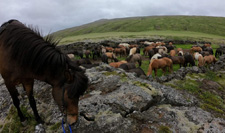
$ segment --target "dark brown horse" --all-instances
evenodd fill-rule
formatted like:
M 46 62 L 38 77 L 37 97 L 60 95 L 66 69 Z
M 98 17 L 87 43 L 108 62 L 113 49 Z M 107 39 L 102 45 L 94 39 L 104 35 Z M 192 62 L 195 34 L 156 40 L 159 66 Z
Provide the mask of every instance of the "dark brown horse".
M 184 66 L 185 60 L 183 56 L 173 56 L 169 58 L 172 60 L 173 64 L 179 64 L 181 69 L 182 66 Z
M 142 63 L 142 56 L 139 54 L 133 54 L 129 56 L 126 58 L 126 61 L 130 63 L 134 63 L 138 62 L 139 66 L 140 67 Z
M 18 98 L 19 94 L 15 86 L 20 83 L 22 84 L 27 95 L 36 120 L 39 124 L 43 122 L 38 113 L 35 100 L 33 96 L 33 91 L 34 79 L 44 81 L 52 85 L 52 94 L 55 101 L 58 105 L 60 109 L 65 115 L 68 124 L 75 124 L 78 119 L 78 106 L 79 96 L 84 93 L 88 85 L 88 80 L 81 69 L 72 62 L 67 55 L 60 52 L 56 47 L 57 43 L 52 41 L 52 37 L 47 37 L 44 39 L 40 35 L 40 33 L 29 28 L 24 25 L 16 20 L 10 20 L 2 25 L 0 28 L 0 72 L 4 78 L 5 84 L 11 96 L 13 103 L 17 110 L 21 122 L 24 122 L 26 119 L 21 111 L 20 106 L 20 102 Z

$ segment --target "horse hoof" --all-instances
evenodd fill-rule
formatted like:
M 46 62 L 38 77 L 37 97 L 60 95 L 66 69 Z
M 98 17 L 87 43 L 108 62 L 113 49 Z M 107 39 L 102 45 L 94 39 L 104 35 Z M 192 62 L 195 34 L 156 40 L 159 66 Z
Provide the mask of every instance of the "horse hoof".
M 37 119 L 39 120 L 36 120 L 38 124 L 44 124 L 44 121 L 41 119 Z

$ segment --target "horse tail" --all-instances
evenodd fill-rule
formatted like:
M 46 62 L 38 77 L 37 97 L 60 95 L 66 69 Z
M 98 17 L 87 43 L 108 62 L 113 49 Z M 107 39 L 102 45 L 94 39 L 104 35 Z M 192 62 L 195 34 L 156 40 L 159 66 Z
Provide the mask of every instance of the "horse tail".
M 150 63 L 149 66 L 148 71 L 146 75 L 148 76 L 152 75 L 152 71 L 153 67 L 152 69 L 152 63 L 154 62 L 154 58 Z

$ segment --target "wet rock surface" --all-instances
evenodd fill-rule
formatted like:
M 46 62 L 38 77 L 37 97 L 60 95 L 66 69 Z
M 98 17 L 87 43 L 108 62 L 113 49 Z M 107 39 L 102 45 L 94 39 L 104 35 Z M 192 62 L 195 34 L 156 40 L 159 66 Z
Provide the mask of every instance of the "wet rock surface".
M 120 69 L 113 68 L 106 64 L 100 64 L 102 65 L 86 70 L 86 74 L 89 79 L 89 87 L 85 94 L 80 98 L 79 107 L 80 116 L 79 119 L 79 126 L 75 127 L 72 127 L 73 132 L 86 133 L 95 132 L 99 133 L 112 132 L 132 132 L 136 133 L 143 132 L 159 132 L 163 131 L 180 132 L 225 132 L 225 120 L 222 118 L 216 118 L 210 113 L 201 109 L 198 105 L 199 102 L 196 97 L 185 91 L 175 89 L 171 87 L 165 86 L 157 82 L 143 79 L 137 78 L 131 73 L 127 73 Z M 39 81 L 35 81 L 34 94 L 37 104 L 38 110 L 45 123 L 41 125 L 34 124 L 33 131 L 37 133 L 48 132 L 62 132 L 61 122 L 62 116 L 52 97 L 51 90 L 51 86 L 45 83 Z M 13 108 L 12 101 L 1 77 L 0 80 L 0 131 L 3 131 L 9 122 L 15 118 L 10 115 L 10 111 Z M 177 79 L 182 79 L 187 73 L 192 72 L 198 73 L 204 71 L 203 68 L 192 67 L 193 68 L 182 68 L 169 77 L 177 77 Z M 22 86 L 17 86 L 20 94 L 21 106 L 25 106 L 29 113 L 33 114 Z M 169 76 L 158 78 L 161 80 L 166 81 Z M 26 128 L 31 124 L 20 129 L 24 132 L 28 131 Z M 212 87 L 220 88 L 220 86 L 215 83 Z M 218 65 L 218 69 L 225 66 Z M 66 131 L 69 128 L 65 125 Z

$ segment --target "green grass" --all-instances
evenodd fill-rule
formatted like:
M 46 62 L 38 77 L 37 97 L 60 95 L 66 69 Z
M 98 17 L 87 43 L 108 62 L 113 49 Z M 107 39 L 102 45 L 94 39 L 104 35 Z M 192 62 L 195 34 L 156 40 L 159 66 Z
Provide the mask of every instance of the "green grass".
M 176 40 L 203 41 L 215 42 L 216 43 L 223 42 L 225 39 L 225 37 L 223 36 L 216 35 L 203 33 L 198 32 L 184 31 L 144 31 L 142 32 L 114 32 L 96 33 L 90 33 L 82 35 L 71 36 L 61 37 L 61 38 L 56 36 L 56 38 L 60 38 L 61 39 L 59 43 L 60 44 L 67 44 L 72 43 L 77 41 L 88 40 L 100 40 L 126 38 L 153 38 L 153 39 L 157 38 L 161 38 L 165 40 Z
M 13 133 L 20 133 L 22 131 L 30 132 L 34 132 L 35 128 L 35 125 L 38 123 L 35 121 L 35 117 L 34 119 L 33 114 L 30 114 L 26 108 L 27 107 L 21 106 L 21 110 L 26 118 L 28 118 L 27 123 L 27 125 L 25 126 L 22 125 L 19 118 L 17 114 L 17 111 L 15 107 L 13 106 L 12 106 L 9 112 L 4 125 L 1 132 L 4 133 L 12 132 Z
M 163 126 L 163 125 L 159 127 L 159 129 L 158 133 L 172 133 L 172 132 L 168 126 Z
M 223 17 L 217 17 L 195 16 L 151 16 L 149 17 L 141 17 L 125 18 L 106 20 L 95 21 L 95 22 L 84 25 L 63 30 L 59 31 L 55 33 L 54 34 L 60 37 L 79 35 L 93 33 L 119 32 L 133 32 L 154 31 L 186 31 L 199 32 L 209 34 L 213 34 L 223 36 L 225 35 L 224 31 L 225 29 L 225 18 Z
M 219 77 L 217 77 L 215 72 L 211 72 L 211 71 L 205 73 L 199 74 L 187 74 L 184 80 L 175 80 L 164 84 L 180 90 L 185 90 L 190 93 L 194 95 L 199 99 L 200 103 L 200 107 L 205 110 L 211 112 L 213 112 L 214 115 L 218 117 L 222 117 L 225 118 L 225 100 L 220 96 L 217 94 L 223 94 L 225 90 L 224 89 L 225 86 L 223 86 L 223 89 L 218 89 L 216 93 L 215 90 L 206 90 L 201 88 L 202 84 L 199 80 L 200 79 L 206 79 L 211 80 L 216 82 L 218 78 L 219 78 L 224 81 L 225 80 L 225 76 Z
M 217 17 L 195 16 L 151 16 L 149 17 L 140 17 L 126 18 L 106 20 L 101 20 L 91 23 L 80 26 L 70 28 L 53 33 L 54 36 L 59 39 L 62 39 L 60 44 L 66 44 L 71 43 L 75 41 L 78 41 L 90 39 L 101 39 L 124 38 L 135 38 L 139 37 L 144 38 L 161 38 L 171 40 L 186 40 L 201 41 L 220 42 L 224 42 L 225 32 L 225 17 Z

